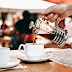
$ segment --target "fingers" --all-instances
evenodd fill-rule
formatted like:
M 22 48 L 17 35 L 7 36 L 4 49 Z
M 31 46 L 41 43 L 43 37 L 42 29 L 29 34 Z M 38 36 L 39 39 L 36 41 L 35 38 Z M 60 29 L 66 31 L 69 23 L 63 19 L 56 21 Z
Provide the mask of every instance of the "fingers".
M 57 23 L 58 25 L 61 20 L 61 18 L 59 16 L 56 21 Z
M 51 23 L 56 21 L 58 17 L 58 14 L 53 15 L 55 16 L 50 20 Z
M 43 19 L 48 21 L 48 18 L 45 16 Z
M 49 20 L 52 21 L 50 20 L 54 17 L 54 13 L 51 13 L 51 14 L 47 16 L 48 20 Z
M 40 13 L 44 15 L 45 15 L 54 11 L 54 7 L 52 6 L 48 8 L 44 11 L 42 12 Z
M 51 13 L 51 14 L 44 17 L 44 19 L 49 20 L 50 20 L 54 17 L 54 13 Z
M 44 17 L 44 19 L 51 22 L 51 23 L 56 21 L 58 25 L 58 23 L 62 20 L 60 19 L 62 18 L 58 17 L 58 14 L 51 13 L 51 14 Z

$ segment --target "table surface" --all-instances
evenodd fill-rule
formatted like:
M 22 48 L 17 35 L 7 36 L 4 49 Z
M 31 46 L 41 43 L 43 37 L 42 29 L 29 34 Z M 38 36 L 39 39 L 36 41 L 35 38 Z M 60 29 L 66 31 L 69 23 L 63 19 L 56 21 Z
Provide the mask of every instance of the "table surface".
M 36 63 L 28 63 L 22 62 L 20 63 L 24 66 L 27 66 L 27 68 L 22 68 L 20 69 L 21 68 L 17 69 L 13 69 L 6 71 L 1 71 L 4 72 L 72 72 L 72 69 L 66 66 L 59 64 L 55 62 L 51 62 L 47 61 L 48 62 Z

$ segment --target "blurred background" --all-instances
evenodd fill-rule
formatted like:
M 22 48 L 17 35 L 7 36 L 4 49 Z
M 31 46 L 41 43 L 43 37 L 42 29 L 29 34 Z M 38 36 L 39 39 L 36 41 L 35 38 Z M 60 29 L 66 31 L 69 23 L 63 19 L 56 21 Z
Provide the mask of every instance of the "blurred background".
M 45 10 L 47 8 L 54 5 L 59 4 L 64 4 L 71 3 L 72 1 L 72 0 L 0 0 L 0 47 L 10 47 L 11 50 L 18 49 L 18 47 L 20 44 L 31 43 L 33 42 L 33 37 L 32 30 L 29 30 L 28 28 L 30 21 L 36 21 L 38 17 L 39 18 L 40 18 L 43 16 L 39 13 Z M 69 33 L 68 43 L 63 47 L 61 48 L 68 48 L 72 47 L 72 16 L 70 16 L 60 22 L 59 24 L 59 28 L 60 27 L 64 29 L 67 29 Z M 55 44 L 51 42 L 51 40 L 44 38 L 38 35 L 37 34 L 35 41 L 35 43 L 44 43 L 46 49 L 47 48 L 56 48 L 59 47 Z M 49 21 L 49 25 L 50 24 L 53 26 L 55 26 L 55 23 L 50 23 Z

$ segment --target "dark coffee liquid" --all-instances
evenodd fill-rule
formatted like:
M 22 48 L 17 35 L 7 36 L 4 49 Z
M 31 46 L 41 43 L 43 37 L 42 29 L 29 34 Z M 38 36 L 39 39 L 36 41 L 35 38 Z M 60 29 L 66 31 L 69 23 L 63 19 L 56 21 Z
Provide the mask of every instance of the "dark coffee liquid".
M 38 35 L 48 39 L 53 40 L 55 36 L 55 34 L 36 34 Z
M 34 44 L 34 43 L 36 35 L 33 35 L 33 46 Z

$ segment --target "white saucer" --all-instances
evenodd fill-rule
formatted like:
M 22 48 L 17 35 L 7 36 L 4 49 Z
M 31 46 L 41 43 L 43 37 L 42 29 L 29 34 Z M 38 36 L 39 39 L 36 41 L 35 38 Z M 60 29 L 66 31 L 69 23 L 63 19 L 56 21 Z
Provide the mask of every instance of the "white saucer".
M 5 71 L 10 69 L 0 69 L 0 71 Z
M 44 54 L 41 59 L 28 59 L 26 56 L 22 58 L 21 57 L 17 57 L 22 61 L 31 62 L 41 62 L 49 60 L 51 57 L 52 56 L 45 53 Z
M 20 62 L 20 60 L 16 58 L 12 58 L 12 56 L 9 61 L 6 65 L 0 65 L 0 69 L 3 69 L 4 67 L 4 69 L 13 67 L 19 64 Z

